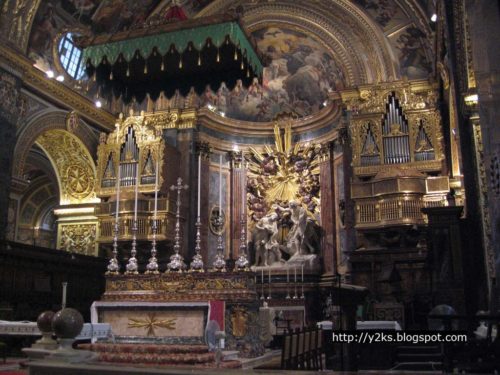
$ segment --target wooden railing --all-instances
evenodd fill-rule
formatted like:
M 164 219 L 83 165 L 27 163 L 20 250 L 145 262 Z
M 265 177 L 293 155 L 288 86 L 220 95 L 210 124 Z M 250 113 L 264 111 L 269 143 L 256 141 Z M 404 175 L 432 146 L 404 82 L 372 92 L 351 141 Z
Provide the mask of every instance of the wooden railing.
M 323 331 L 318 328 L 304 328 L 302 329 L 290 330 L 283 336 L 283 344 L 281 364 L 281 369 L 321 370 L 323 369 L 322 354 L 323 356 Z

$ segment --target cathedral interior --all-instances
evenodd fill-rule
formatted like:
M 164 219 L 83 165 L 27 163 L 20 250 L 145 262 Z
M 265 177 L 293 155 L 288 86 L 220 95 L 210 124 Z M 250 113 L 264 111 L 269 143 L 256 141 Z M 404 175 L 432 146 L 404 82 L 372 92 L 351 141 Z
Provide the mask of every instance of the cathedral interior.
M 500 372 L 500 289 L 495 278 L 500 269 L 500 47 L 500 2 L 491 0 L 128 0 L 2 0 L 0 4 L 0 322 L 39 321 L 43 311 L 77 310 L 85 322 L 108 324 L 118 344 L 151 345 L 149 357 L 136 353 L 135 362 L 150 363 L 158 349 L 151 346 L 205 345 L 219 353 L 221 344 L 244 359 L 259 358 L 273 350 L 280 352 L 276 369 L 383 370 L 426 370 L 431 360 L 441 371 Z M 442 329 L 467 332 L 468 342 L 415 355 L 397 345 L 355 345 L 331 343 L 331 330 L 354 330 L 362 324 L 383 324 L 408 332 Z M 10 356 L 20 356 L 24 341 L 0 331 L 0 348 Z M 241 368 L 240 361 L 222 360 L 211 352 L 198 354 L 231 368 Z M 46 368 L 29 366 L 30 374 L 78 373 Z M 117 360 L 103 348 L 98 357 L 103 366 Z M 314 327 L 319 325 L 329 332 L 322 344 Z M 100 351 L 94 344 L 84 344 L 89 351 Z M 307 342 L 294 352 L 293 342 Z

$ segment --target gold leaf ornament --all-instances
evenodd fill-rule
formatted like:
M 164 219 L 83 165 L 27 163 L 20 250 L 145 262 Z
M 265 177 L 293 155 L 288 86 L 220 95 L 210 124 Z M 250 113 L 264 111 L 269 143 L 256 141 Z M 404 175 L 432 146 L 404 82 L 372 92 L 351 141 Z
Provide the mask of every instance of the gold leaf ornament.
M 169 330 L 175 330 L 176 318 L 166 319 L 161 319 L 157 318 L 155 314 L 148 314 L 147 318 L 130 318 L 128 324 L 128 328 L 145 328 L 147 331 L 147 336 L 156 336 L 155 329 L 160 328 L 165 328 Z

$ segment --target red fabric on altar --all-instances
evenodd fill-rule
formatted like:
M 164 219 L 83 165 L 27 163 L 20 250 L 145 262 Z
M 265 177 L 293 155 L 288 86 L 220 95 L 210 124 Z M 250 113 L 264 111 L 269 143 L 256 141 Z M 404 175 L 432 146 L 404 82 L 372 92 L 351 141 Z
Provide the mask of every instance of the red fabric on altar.
M 209 321 L 213 320 L 217 322 L 219 325 L 221 331 L 225 331 L 224 317 L 225 319 L 225 301 L 209 301 Z

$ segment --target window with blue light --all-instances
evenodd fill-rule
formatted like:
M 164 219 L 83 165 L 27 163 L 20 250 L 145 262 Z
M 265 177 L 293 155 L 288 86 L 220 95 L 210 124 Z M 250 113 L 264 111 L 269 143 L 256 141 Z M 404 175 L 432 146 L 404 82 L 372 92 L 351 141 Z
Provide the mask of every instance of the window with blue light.
M 73 33 L 66 33 L 61 39 L 59 43 L 59 55 L 60 61 L 62 66 L 65 70 L 72 78 L 77 79 L 81 79 L 84 74 L 84 65 L 82 59 L 82 53 L 81 49 L 76 46 L 73 40 Z

